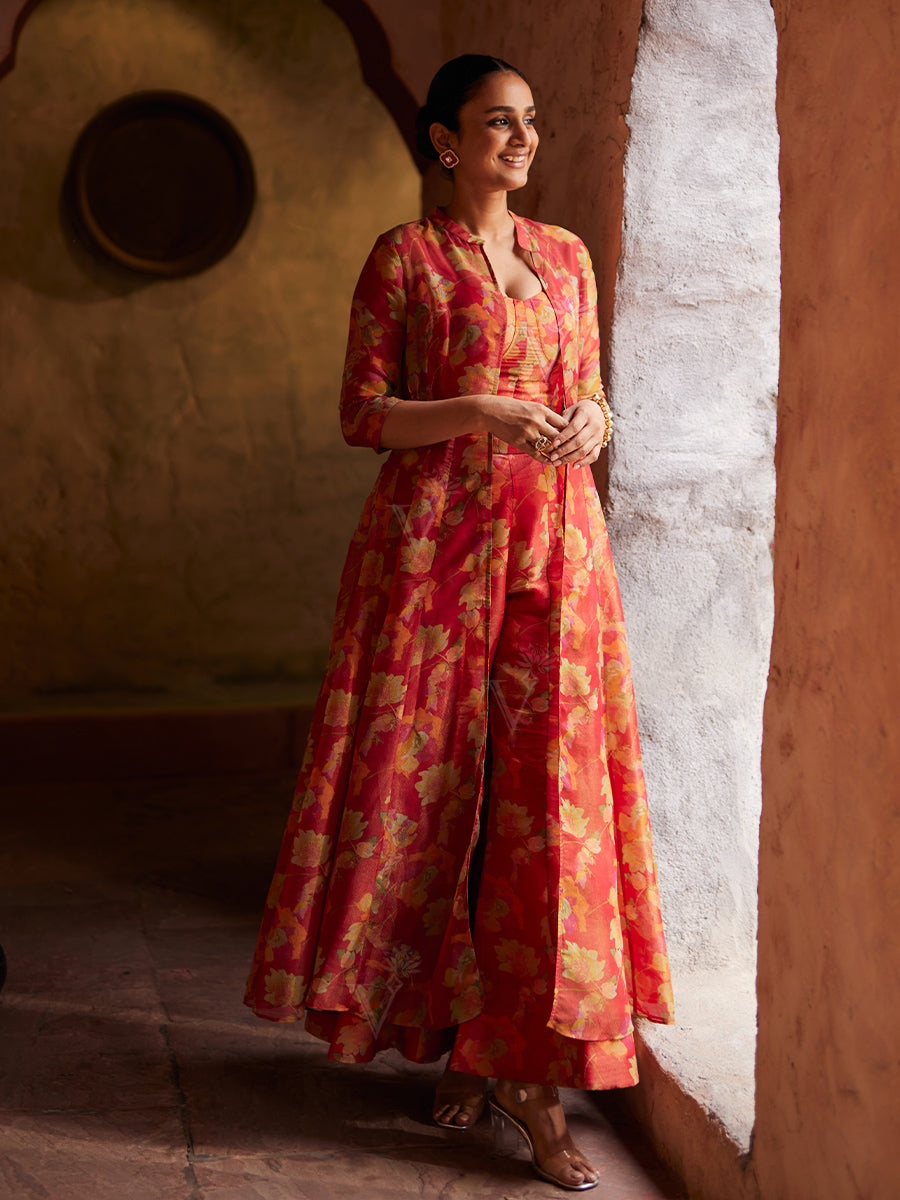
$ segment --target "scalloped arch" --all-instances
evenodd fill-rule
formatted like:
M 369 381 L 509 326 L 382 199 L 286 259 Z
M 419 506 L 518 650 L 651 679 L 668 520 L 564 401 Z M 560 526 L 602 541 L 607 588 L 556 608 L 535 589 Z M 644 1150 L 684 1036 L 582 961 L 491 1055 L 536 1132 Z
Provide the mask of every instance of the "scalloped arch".
M 408 87 L 394 69 L 387 35 L 379 19 L 365 0 L 322 0 L 344 22 L 352 38 L 359 57 L 364 81 L 382 103 L 395 122 L 420 171 L 424 169 L 425 164 L 415 151 L 414 121 L 418 105 Z M 41 0 L 0 0 L 0 80 L 14 68 L 18 39 L 26 21 Z

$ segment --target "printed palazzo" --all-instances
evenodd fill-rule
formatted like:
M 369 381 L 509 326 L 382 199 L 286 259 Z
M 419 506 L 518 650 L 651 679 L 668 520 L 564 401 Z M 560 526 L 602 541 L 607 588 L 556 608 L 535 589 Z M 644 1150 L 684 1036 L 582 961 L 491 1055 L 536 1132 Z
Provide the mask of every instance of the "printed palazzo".
M 632 1032 L 607 1040 L 578 1040 L 549 1028 L 556 950 L 551 932 L 557 920 L 558 838 L 547 809 L 546 754 L 552 735 L 553 658 L 550 573 L 557 558 L 561 531 L 548 516 L 547 495 L 557 482 L 558 468 L 540 465 L 526 455 L 513 452 L 493 456 L 493 554 L 491 574 L 490 637 L 491 660 L 488 770 L 481 813 L 483 861 L 469 889 L 475 956 L 484 989 L 483 1009 L 454 1029 L 428 1032 L 391 1023 L 389 1009 L 367 1014 L 307 1012 L 306 1029 L 330 1042 L 330 1057 L 345 1062 L 368 1062 L 377 1051 L 392 1045 L 413 1061 L 430 1062 L 452 1049 L 450 1067 L 478 1075 L 593 1089 L 629 1086 L 637 1082 Z M 416 970 L 414 953 L 396 956 L 394 988 Z

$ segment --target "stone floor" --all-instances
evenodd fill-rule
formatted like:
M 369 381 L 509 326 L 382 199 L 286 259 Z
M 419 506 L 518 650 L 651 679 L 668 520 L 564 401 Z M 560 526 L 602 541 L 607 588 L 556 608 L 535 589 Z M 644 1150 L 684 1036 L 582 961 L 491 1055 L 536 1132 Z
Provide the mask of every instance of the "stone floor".
M 469 1133 L 443 1132 L 426 1121 L 437 1066 L 415 1067 L 389 1055 L 363 1069 L 328 1063 L 321 1045 L 295 1027 L 271 1025 L 247 1013 L 239 999 L 293 778 L 281 773 L 198 780 L 0 787 L 3 839 L 0 849 L 0 940 L 7 953 L 9 974 L 0 1001 L 0 1197 L 10 1200 L 322 1200 L 355 1195 L 368 1200 L 439 1197 L 443 1200 L 526 1200 L 563 1194 L 533 1178 L 523 1154 L 496 1154 L 488 1121 Z M 674 1200 L 681 1196 L 616 1103 L 615 1095 L 569 1093 L 565 1096 L 574 1132 L 599 1169 L 602 1186 L 592 1194 L 615 1200 Z

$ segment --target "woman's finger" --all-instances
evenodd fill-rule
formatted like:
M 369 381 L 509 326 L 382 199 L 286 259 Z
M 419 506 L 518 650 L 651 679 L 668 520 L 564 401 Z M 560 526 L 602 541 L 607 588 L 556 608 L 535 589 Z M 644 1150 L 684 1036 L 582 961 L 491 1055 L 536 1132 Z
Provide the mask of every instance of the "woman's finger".
M 554 438 L 555 443 L 558 447 L 564 445 L 585 431 L 590 431 L 593 427 L 589 418 L 582 409 L 575 412 L 564 428 Z
M 572 443 L 553 451 L 554 461 L 561 465 L 580 465 L 587 460 L 593 462 L 599 457 L 600 447 L 600 440 L 592 435 L 581 439 L 577 439 Z
M 565 417 L 551 410 L 547 409 L 542 412 L 541 415 L 545 421 L 551 425 L 553 434 L 556 434 L 566 429 L 570 423 Z

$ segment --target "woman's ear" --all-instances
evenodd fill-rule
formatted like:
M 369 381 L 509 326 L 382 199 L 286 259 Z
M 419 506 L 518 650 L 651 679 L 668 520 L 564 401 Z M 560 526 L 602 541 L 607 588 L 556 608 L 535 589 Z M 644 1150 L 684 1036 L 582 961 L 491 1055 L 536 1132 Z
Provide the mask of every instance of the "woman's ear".
M 448 150 L 454 150 L 458 140 L 456 135 L 449 130 L 443 124 L 435 122 L 430 125 L 429 132 L 432 143 L 436 150 L 439 156 Z

